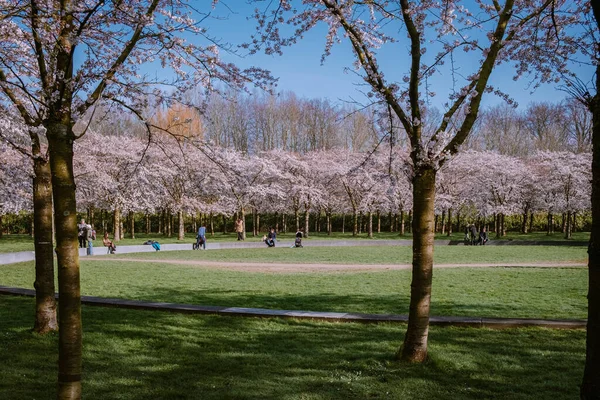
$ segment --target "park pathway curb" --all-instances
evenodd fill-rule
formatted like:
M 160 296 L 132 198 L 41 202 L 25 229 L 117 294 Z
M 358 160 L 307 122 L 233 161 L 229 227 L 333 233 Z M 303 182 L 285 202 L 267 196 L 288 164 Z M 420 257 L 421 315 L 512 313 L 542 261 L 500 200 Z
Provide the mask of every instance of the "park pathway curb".
M 363 323 L 400 322 L 404 323 L 408 321 L 408 316 L 392 314 L 371 314 L 282 310 L 236 307 L 204 306 L 185 304 L 116 299 L 88 296 L 82 296 L 81 303 L 86 305 L 143 310 L 160 311 L 194 314 L 210 314 L 214 315 L 269 318 L 284 318 L 317 320 L 335 322 L 359 322 Z M 497 329 L 531 327 L 540 327 L 556 329 L 586 329 L 586 320 L 559 320 L 508 318 L 454 317 L 430 317 L 430 325 L 471 327 Z M 35 291 L 30 289 L 16 288 L 0 286 L 0 295 L 35 297 Z

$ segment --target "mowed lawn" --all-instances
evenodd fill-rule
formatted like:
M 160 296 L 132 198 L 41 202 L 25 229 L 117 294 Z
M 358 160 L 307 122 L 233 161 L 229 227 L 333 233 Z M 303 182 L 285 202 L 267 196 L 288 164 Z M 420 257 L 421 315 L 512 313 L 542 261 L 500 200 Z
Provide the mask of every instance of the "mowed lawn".
M 394 355 L 402 341 L 406 326 L 402 324 L 319 323 L 307 321 L 187 315 L 83 306 L 83 395 L 90 399 L 196 399 L 211 400 L 234 399 L 260 400 L 401 399 L 515 399 L 577 399 L 585 358 L 585 330 L 514 329 L 498 330 L 431 327 L 430 333 L 429 361 L 422 365 L 408 365 L 394 360 Z M 33 322 L 33 299 L 0 295 L 0 359 L 0 398 L 15 400 L 27 399 L 50 400 L 56 397 L 57 355 L 57 335 L 40 337 L 29 332 Z
M 118 261 L 109 257 L 83 257 L 81 265 L 82 294 L 105 297 L 207 305 L 299 310 L 404 314 L 408 313 L 411 274 L 410 270 L 390 270 L 355 272 L 267 273 L 214 269 L 198 265 L 182 265 L 158 262 Z M 520 268 L 516 267 L 462 268 L 438 268 L 434 270 L 432 315 L 450 316 L 551 318 L 586 318 L 587 268 Z M 191 251 L 132 254 L 127 257 L 170 260 L 186 260 L 259 261 L 268 264 L 269 260 L 313 263 L 334 261 L 359 263 L 364 260 L 378 259 L 383 264 L 410 262 L 410 248 L 394 247 L 361 247 L 289 249 L 280 247 L 272 249 L 239 249 L 212 251 Z M 494 263 L 572 261 L 585 259 L 585 247 L 506 246 L 498 247 L 454 247 L 444 246 L 436 248 L 436 260 L 449 263 L 488 262 Z M 33 262 L 0 266 L 0 285 L 31 288 L 34 280 Z

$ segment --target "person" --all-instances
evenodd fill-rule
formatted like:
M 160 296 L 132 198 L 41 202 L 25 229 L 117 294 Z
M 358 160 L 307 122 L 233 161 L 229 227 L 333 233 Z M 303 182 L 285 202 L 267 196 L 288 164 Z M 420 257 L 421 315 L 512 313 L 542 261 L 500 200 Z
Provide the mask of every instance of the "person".
M 484 226 L 481 231 L 479 235 L 479 243 L 480 245 L 484 245 L 486 244 L 488 240 L 488 236 L 486 231 L 486 227 Z
M 270 238 L 272 239 L 275 244 L 276 241 L 276 232 L 274 227 L 271 227 L 269 233 Z
M 295 241 L 293 246 L 291 247 L 303 247 L 302 242 L 303 233 L 302 229 L 298 229 L 298 230 L 295 236 Z
M 274 247 L 275 245 L 275 238 L 276 236 L 273 228 L 270 228 L 270 230 L 267 236 L 263 236 L 263 240 L 268 247 Z
M 116 250 L 116 245 L 114 245 L 112 241 L 109 238 L 108 232 L 106 231 L 104 232 L 103 241 L 103 245 L 108 248 L 110 254 L 114 254 Z
M 80 223 L 77 225 L 78 231 L 78 235 L 79 247 L 82 248 L 86 248 L 87 246 L 87 236 L 86 232 L 87 226 L 84 219 L 81 219 Z
M 195 248 L 198 249 L 200 248 L 200 245 L 202 245 L 204 250 L 206 249 L 206 229 L 203 225 L 199 227 L 198 232 L 196 238 L 196 243 Z
M 89 256 L 93 255 L 93 241 L 95 238 L 95 232 L 92 227 L 90 224 L 86 225 L 86 229 L 87 251 L 87 255 Z
M 478 235 L 477 229 L 475 225 L 476 224 L 471 224 L 470 228 L 471 240 L 471 244 L 473 245 L 477 245 Z
M 244 240 L 243 235 L 244 230 L 242 218 L 238 218 L 236 221 L 235 225 L 235 229 L 237 234 L 237 240 L 240 241 L 240 240 L 243 241 Z

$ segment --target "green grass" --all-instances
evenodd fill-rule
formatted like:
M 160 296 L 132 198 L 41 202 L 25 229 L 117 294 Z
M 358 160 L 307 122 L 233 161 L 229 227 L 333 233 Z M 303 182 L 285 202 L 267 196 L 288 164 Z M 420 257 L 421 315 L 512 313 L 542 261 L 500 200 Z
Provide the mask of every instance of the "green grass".
M 6 234 L 0 238 L 0 253 L 24 251 L 34 251 L 34 240 L 29 235 L 15 234 L 8 235 Z M 194 242 L 195 234 L 188 233 L 183 241 L 177 240 L 177 236 L 167 237 L 157 234 L 140 234 L 135 235 L 136 239 L 125 238 L 117 243 L 122 246 L 129 245 L 139 245 L 149 239 L 156 240 L 163 244 Z M 507 241 L 531 240 L 536 241 L 561 241 L 565 240 L 561 233 L 555 233 L 549 236 L 542 232 L 536 232 L 525 235 L 513 232 L 509 232 L 506 236 L 500 239 L 496 239 L 493 234 L 490 237 L 492 241 L 498 240 Z M 337 240 L 368 239 L 368 235 L 364 233 L 354 236 L 350 233 L 333 232 L 331 236 L 324 233 L 314 233 L 310 232 L 310 238 L 305 239 L 305 243 L 310 243 L 311 240 Z M 399 236 L 398 233 L 383 232 L 379 233 L 375 233 L 373 239 L 378 240 L 409 240 L 413 237 L 408 233 L 403 236 Z M 224 234 L 220 232 L 216 232 L 214 236 L 208 235 L 208 242 L 235 242 L 237 237 L 235 233 Z M 458 232 L 449 237 L 445 235 L 437 234 L 435 239 L 444 240 L 463 240 L 463 233 Z M 589 241 L 589 232 L 574 232 L 572 241 Z M 279 240 L 293 240 L 295 232 L 277 234 Z M 256 242 L 260 242 L 262 235 L 254 237 L 248 234 L 246 241 Z M 101 245 L 101 235 L 99 232 L 96 246 Z
M 410 264 L 412 260 L 412 246 L 358 246 L 336 247 L 310 247 L 309 241 L 304 248 L 290 248 L 286 246 L 279 246 L 274 248 L 234 249 L 228 249 L 201 251 L 172 251 L 123 254 L 116 254 L 120 258 L 127 258 L 189 260 L 201 260 L 231 262 L 320 263 L 367 264 Z M 434 253 L 435 263 L 441 264 L 498 263 L 527 263 L 568 261 L 585 263 L 587 259 L 587 248 L 583 246 L 437 246 Z M 113 257 L 103 255 L 104 251 L 98 251 L 99 255 L 105 258 Z
M 431 327 L 430 332 L 430 361 L 421 365 L 410 365 L 395 361 L 393 356 L 403 340 L 405 325 L 380 324 L 376 325 L 325 323 L 277 319 L 265 320 L 96 308 L 83 306 L 84 336 L 83 359 L 83 395 L 90 399 L 201 399 L 205 400 L 240 399 L 248 400 L 425 399 L 508 399 L 512 400 L 577 398 L 585 358 L 585 331 L 522 329 L 497 330 Z M 28 332 L 33 319 L 33 299 L 2 296 L 0 300 L 0 319 L 3 323 L 0 333 L 0 398 L 15 400 L 28 399 L 49 400 L 56 398 L 57 352 L 57 335 L 41 337 Z
M 86 295 L 117 298 L 208 305 L 320 311 L 408 314 L 411 274 L 410 270 L 396 270 L 332 273 L 256 273 L 221 270 L 185 265 L 96 260 L 82 261 L 81 270 L 82 294 Z M 586 294 L 587 270 L 583 268 L 439 268 L 434 271 L 432 315 L 487 317 L 569 318 L 586 318 Z M 0 285 L 31 288 L 34 277 L 33 262 L 2 266 L 0 270 Z

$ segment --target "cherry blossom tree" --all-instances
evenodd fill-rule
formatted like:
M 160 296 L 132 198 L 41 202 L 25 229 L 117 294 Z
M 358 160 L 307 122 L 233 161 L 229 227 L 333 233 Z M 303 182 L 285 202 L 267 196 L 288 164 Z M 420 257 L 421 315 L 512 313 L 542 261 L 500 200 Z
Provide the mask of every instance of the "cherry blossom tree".
M 550 20 L 541 17 L 555 2 L 551 0 L 536 3 L 510 0 L 503 2 L 496 1 L 490 5 L 479 2 L 472 6 L 479 10 L 470 10 L 460 1 L 415 3 L 404 0 L 397 2 L 378 1 L 362 2 L 348 2 L 304 0 L 304 8 L 293 7 L 289 0 L 280 0 L 272 11 L 258 11 L 256 16 L 260 32 L 254 40 L 254 50 L 264 49 L 268 54 L 281 53 L 284 46 L 294 44 L 306 32 L 319 23 L 324 23 L 328 29 L 323 59 L 329 55 L 334 44 L 344 40 L 349 41 L 355 57 L 354 69 L 364 80 L 370 90 L 369 95 L 388 105 L 401 124 L 409 140 L 414 171 L 413 180 L 413 277 L 408 329 L 399 356 L 407 361 L 422 362 L 427 358 L 427 345 L 433 261 L 434 215 L 436 172 L 467 138 L 475 122 L 483 94 L 495 91 L 488 82 L 495 65 L 499 62 L 525 57 L 521 37 L 527 37 L 534 31 L 533 23 L 542 24 Z M 469 73 L 460 72 L 466 77 L 463 88 L 451 94 L 448 105 L 438 127 L 429 133 L 423 130 L 424 110 L 423 99 L 433 94 L 427 84 L 427 78 L 443 68 L 442 63 L 459 49 L 477 53 L 470 58 L 470 64 L 475 69 Z M 395 82 L 385 75 L 378 58 L 379 51 L 403 40 L 403 36 L 393 36 L 387 32 L 405 32 L 410 50 L 411 64 L 401 82 Z M 436 55 L 427 56 L 426 40 L 442 43 Z M 296 28 L 292 36 L 286 37 L 280 26 L 283 20 Z
M 2 114 L 0 118 L 0 139 L 30 159 L 33 165 L 33 185 L 32 189 L 34 220 L 35 264 L 36 278 L 34 284 L 36 292 L 36 307 L 34 331 L 41 334 L 56 331 L 58 327 L 56 315 L 56 302 L 55 297 L 54 274 L 53 235 L 52 215 L 53 209 L 51 176 L 47 148 L 44 144 L 44 128 L 27 126 L 16 112 L 0 107 Z
M 76 204 L 73 165 L 73 143 L 78 138 L 73 129 L 74 122 L 88 112 L 92 113 L 99 99 L 107 99 L 140 114 L 149 98 L 145 92 L 152 92 L 156 99 L 163 99 L 158 83 L 176 87 L 170 99 L 198 84 L 211 90 L 214 80 L 226 81 L 232 86 L 240 87 L 249 81 L 259 81 L 269 77 L 261 70 L 252 67 L 244 71 L 220 60 L 217 43 L 194 17 L 202 19 L 210 15 L 206 10 L 195 9 L 185 0 L 137 0 L 126 2 L 111 2 L 87 0 L 52 2 L 4 0 L 0 3 L 0 57 L 3 61 L 0 71 L 0 88 L 4 101 L 11 104 L 28 127 L 35 128 L 43 126 L 46 130 L 54 201 L 60 300 L 59 305 L 59 373 L 58 399 L 81 398 L 81 324 L 79 266 L 76 235 Z M 175 79 L 153 80 L 138 73 L 140 64 L 156 61 L 174 73 Z

